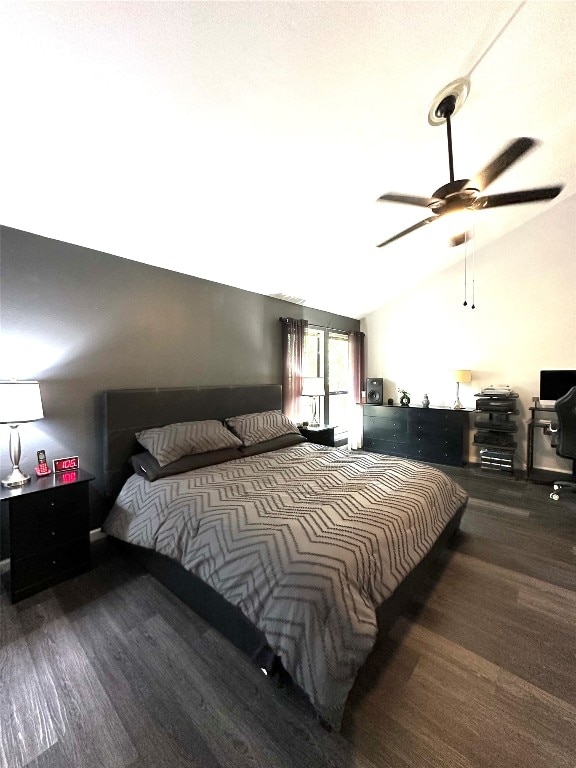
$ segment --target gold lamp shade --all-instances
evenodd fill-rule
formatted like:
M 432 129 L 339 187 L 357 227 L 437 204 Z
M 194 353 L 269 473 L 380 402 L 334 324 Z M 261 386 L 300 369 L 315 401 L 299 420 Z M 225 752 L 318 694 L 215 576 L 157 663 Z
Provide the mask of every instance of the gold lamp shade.
M 458 383 L 470 383 L 472 380 L 472 370 L 457 370 L 453 373 L 455 373 L 455 381 Z

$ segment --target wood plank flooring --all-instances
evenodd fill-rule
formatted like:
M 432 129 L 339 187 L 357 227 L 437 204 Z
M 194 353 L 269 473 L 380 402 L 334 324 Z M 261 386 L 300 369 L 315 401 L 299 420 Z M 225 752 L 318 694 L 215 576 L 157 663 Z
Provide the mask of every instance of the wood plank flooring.
M 443 468 L 469 491 L 471 499 L 458 534 L 422 590 L 388 635 L 379 639 L 350 694 L 341 734 L 323 731 L 303 695 L 291 687 L 280 688 L 138 566 L 117 553 L 103 540 L 93 543 L 93 570 L 14 606 L 0 592 L 0 768 L 328 768 L 518 768 L 576 768 L 576 495 L 556 503 L 548 499 L 549 488 L 474 470 Z

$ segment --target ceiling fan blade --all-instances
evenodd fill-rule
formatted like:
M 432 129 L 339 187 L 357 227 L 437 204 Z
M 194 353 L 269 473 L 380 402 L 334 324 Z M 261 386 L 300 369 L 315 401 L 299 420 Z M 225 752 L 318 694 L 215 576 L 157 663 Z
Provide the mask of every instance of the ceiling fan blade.
M 423 207 L 427 207 L 431 202 L 430 198 L 427 198 L 415 196 L 405 195 L 398 193 L 388 193 L 379 197 L 377 201 L 384 201 L 401 203 Z
M 555 199 L 564 187 L 560 185 L 551 187 L 537 188 L 506 193 L 496 194 L 478 198 L 472 206 L 474 210 L 498 207 L 522 203 L 542 201 Z
M 421 221 L 407 229 L 397 234 L 391 238 L 379 244 L 377 247 L 382 247 L 426 225 L 440 218 L 439 216 L 431 216 Z
M 505 171 L 514 163 L 535 146 L 539 144 L 538 140 L 527 137 L 521 137 L 514 140 L 499 154 L 488 163 L 479 173 L 475 175 L 471 181 L 471 186 L 476 189 L 482 191 Z

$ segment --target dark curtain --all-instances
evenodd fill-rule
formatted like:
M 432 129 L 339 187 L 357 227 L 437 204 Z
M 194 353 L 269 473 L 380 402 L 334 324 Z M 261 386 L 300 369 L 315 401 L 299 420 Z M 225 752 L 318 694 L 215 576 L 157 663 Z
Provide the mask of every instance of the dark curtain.
M 305 333 L 308 326 L 308 321 L 303 319 L 279 318 L 282 325 L 282 349 L 283 371 L 282 375 L 283 397 L 283 411 L 293 422 L 298 422 L 300 417 L 300 401 L 302 390 L 302 359 Z
M 350 388 L 354 403 L 361 404 L 361 393 L 365 386 L 365 369 L 364 344 L 365 334 L 362 332 L 351 332 L 349 335 L 349 364 L 351 379 L 351 386 Z

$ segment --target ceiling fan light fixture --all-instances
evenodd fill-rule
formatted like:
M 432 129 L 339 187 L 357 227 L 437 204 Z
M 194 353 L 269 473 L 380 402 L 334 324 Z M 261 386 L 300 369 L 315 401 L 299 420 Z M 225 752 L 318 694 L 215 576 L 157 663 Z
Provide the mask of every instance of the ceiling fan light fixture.
M 455 179 L 452 145 L 451 117 L 464 102 L 469 90 L 469 82 L 467 78 L 461 78 L 446 86 L 436 97 L 429 114 L 429 121 L 432 125 L 445 124 L 447 135 L 449 175 L 449 181 L 437 189 L 430 198 L 389 192 L 379 197 L 377 202 L 395 202 L 427 208 L 432 215 L 379 244 L 377 247 L 383 247 L 427 225 L 447 216 L 466 211 L 470 212 L 490 208 L 549 200 L 559 195 L 564 185 L 556 185 L 551 187 L 533 188 L 489 195 L 482 194 L 488 186 L 528 152 L 540 144 L 538 140 L 528 137 L 519 137 L 513 140 L 495 157 L 474 176 L 467 179 Z
M 448 242 L 451 246 L 455 246 L 465 243 L 466 239 L 471 240 L 474 227 L 474 214 L 467 208 L 460 208 L 451 211 L 442 216 L 437 229 L 437 234 L 441 236 L 444 242 Z
M 440 215 L 474 208 L 479 190 L 473 187 L 466 187 L 470 180 L 458 180 L 444 185 L 434 192 L 427 207 L 434 213 Z

